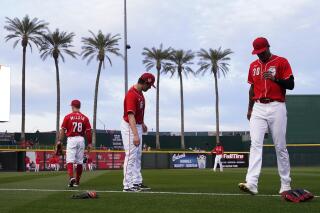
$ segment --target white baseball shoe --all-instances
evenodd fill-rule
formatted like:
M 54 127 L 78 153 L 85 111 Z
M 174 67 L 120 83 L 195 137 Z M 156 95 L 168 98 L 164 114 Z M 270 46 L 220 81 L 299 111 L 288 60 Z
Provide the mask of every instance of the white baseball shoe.
M 258 191 L 256 187 L 251 186 L 246 183 L 239 183 L 238 186 L 241 191 L 248 193 L 252 195 L 254 195 L 258 194 Z
M 70 178 L 69 181 L 68 187 L 70 187 L 71 188 L 72 186 L 73 188 L 76 183 L 76 179 L 74 178 Z
M 283 192 L 291 190 L 291 186 L 289 185 L 281 185 L 281 187 L 279 191 L 279 194 L 282 194 Z

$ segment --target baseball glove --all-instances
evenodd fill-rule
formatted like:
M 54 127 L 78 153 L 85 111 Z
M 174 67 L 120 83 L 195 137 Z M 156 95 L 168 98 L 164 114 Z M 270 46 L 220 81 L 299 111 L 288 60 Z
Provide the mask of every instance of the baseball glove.
M 81 193 L 76 195 L 72 195 L 72 197 L 70 198 L 75 199 L 89 199 L 89 198 L 93 199 L 98 198 L 97 193 L 93 191 L 89 191 L 87 192 Z
M 63 154 L 63 146 L 61 142 L 59 140 L 56 144 L 55 150 L 55 154 L 58 156 L 64 155 Z
M 289 190 L 282 193 L 281 194 L 282 198 L 287 201 L 296 203 L 308 201 L 313 199 L 314 197 L 314 195 L 308 191 L 304 189 L 295 189 L 293 190 Z
M 307 201 L 312 200 L 314 197 L 314 195 L 310 192 L 304 189 L 295 189 L 295 190 L 299 195 L 300 201 L 304 202 Z

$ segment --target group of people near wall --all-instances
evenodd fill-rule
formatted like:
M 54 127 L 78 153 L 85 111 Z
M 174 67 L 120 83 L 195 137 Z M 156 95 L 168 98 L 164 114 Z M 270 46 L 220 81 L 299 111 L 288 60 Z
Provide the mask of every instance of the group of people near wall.
M 61 160 L 59 156 L 53 155 L 50 157 L 45 161 L 41 160 L 40 156 L 37 155 L 35 159 L 36 160 L 31 160 L 29 156 L 25 156 L 24 160 L 25 166 L 25 170 L 28 172 L 32 171 L 37 172 L 41 171 L 40 170 L 40 164 L 43 163 L 44 163 L 44 167 L 43 165 L 42 170 L 57 171 L 59 171 L 61 167 Z M 83 162 L 83 170 L 87 171 L 85 170 L 93 171 L 94 167 L 92 158 L 88 156 L 85 156 Z M 65 169 L 65 164 L 64 167 Z

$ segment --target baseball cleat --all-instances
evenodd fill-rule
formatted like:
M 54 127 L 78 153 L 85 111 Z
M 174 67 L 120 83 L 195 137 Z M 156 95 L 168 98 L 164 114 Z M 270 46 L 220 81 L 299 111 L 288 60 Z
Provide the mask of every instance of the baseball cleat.
M 133 186 L 138 187 L 142 190 L 141 191 L 151 190 L 151 188 L 147 186 L 142 183 L 138 184 L 136 184 Z
M 289 186 L 281 186 L 280 191 L 279 189 L 279 194 L 283 194 L 281 193 L 291 190 L 291 187 Z
M 130 187 L 132 188 L 130 188 L 125 189 L 124 187 L 123 192 L 141 192 L 141 189 L 138 187 Z
M 258 194 L 258 192 L 256 188 L 251 187 L 246 183 L 239 183 L 238 186 L 241 191 L 248 193 L 252 195 L 254 195 Z
M 76 179 L 74 178 L 70 178 L 69 182 L 68 187 L 74 187 L 74 186 L 76 183 Z

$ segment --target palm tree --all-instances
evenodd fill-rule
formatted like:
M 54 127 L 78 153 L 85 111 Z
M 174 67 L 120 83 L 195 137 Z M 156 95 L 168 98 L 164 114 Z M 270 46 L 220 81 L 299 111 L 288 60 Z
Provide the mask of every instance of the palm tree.
M 148 71 L 149 71 L 154 67 L 156 68 L 157 72 L 157 83 L 156 88 L 157 86 L 156 103 L 156 148 L 160 150 L 159 130 L 159 103 L 160 79 L 160 75 L 161 71 L 166 64 L 166 62 L 169 58 L 171 52 L 171 48 L 163 49 L 163 45 L 161 44 L 159 48 L 152 47 L 151 49 L 147 48 L 144 48 L 142 54 L 144 56 L 143 63 Z
M 60 87 L 59 66 L 59 59 L 60 57 L 64 63 L 65 59 L 63 53 L 64 55 L 64 53 L 74 58 L 76 58 L 77 53 L 69 49 L 73 47 L 72 43 L 75 35 L 74 33 L 68 33 L 63 31 L 59 31 L 59 29 L 56 29 L 53 33 L 49 31 L 47 34 L 43 35 L 42 41 L 41 42 L 40 53 L 41 53 L 40 57 L 44 60 L 49 56 L 53 58 L 54 60 L 56 72 L 56 85 L 57 89 L 56 116 L 56 142 L 58 141 L 59 137 L 60 112 Z
M 96 129 L 97 107 L 98 91 L 100 75 L 102 66 L 106 58 L 112 67 L 112 63 L 109 54 L 112 54 L 118 56 L 122 56 L 119 52 L 119 48 L 118 48 L 120 37 L 118 34 L 114 35 L 114 36 L 109 33 L 105 35 L 99 30 L 97 34 L 95 34 L 90 30 L 91 37 L 82 38 L 83 45 L 81 54 L 83 59 L 87 59 L 87 64 L 89 64 L 92 59 L 96 58 L 99 63 L 98 68 L 95 87 L 94 101 L 93 124 L 93 129 L 92 142 L 95 147 L 96 141 Z
M 186 51 L 182 50 L 173 50 L 171 54 L 169 59 L 170 61 L 163 72 L 166 73 L 171 73 L 171 78 L 176 72 L 180 82 L 180 96 L 181 116 L 181 149 L 185 149 L 184 132 L 184 113 L 183 82 L 183 73 L 187 78 L 188 74 L 195 74 L 191 67 L 189 66 L 193 64 L 192 61 L 194 59 L 195 55 L 191 50 Z
M 12 19 L 6 17 L 6 24 L 3 28 L 10 33 L 4 38 L 6 42 L 13 39 L 14 41 L 13 47 L 15 48 L 20 41 L 22 48 L 23 52 L 22 57 L 22 112 L 21 133 L 20 140 L 23 141 L 25 140 L 25 84 L 26 62 L 26 50 L 28 45 L 32 52 L 32 44 L 34 44 L 38 47 L 40 43 L 41 37 L 44 33 L 47 28 L 48 23 L 44 22 L 44 21 L 37 18 L 30 19 L 27 14 L 22 20 L 16 17 Z
M 219 127 L 219 100 L 218 83 L 218 79 L 222 72 L 223 76 L 225 76 L 229 70 L 229 63 L 230 59 L 229 55 L 233 53 L 231 50 L 232 49 L 228 49 L 222 50 L 220 46 L 218 49 L 211 49 L 210 47 L 209 51 L 202 49 L 197 54 L 200 59 L 199 63 L 197 64 L 201 67 L 197 70 L 197 74 L 203 73 L 201 74 L 203 75 L 208 71 L 214 75 L 215 91 L 216 103 L 215 101 L 216 109 L 216 143 L 220 142 L 219 135 L 220 134 Z

